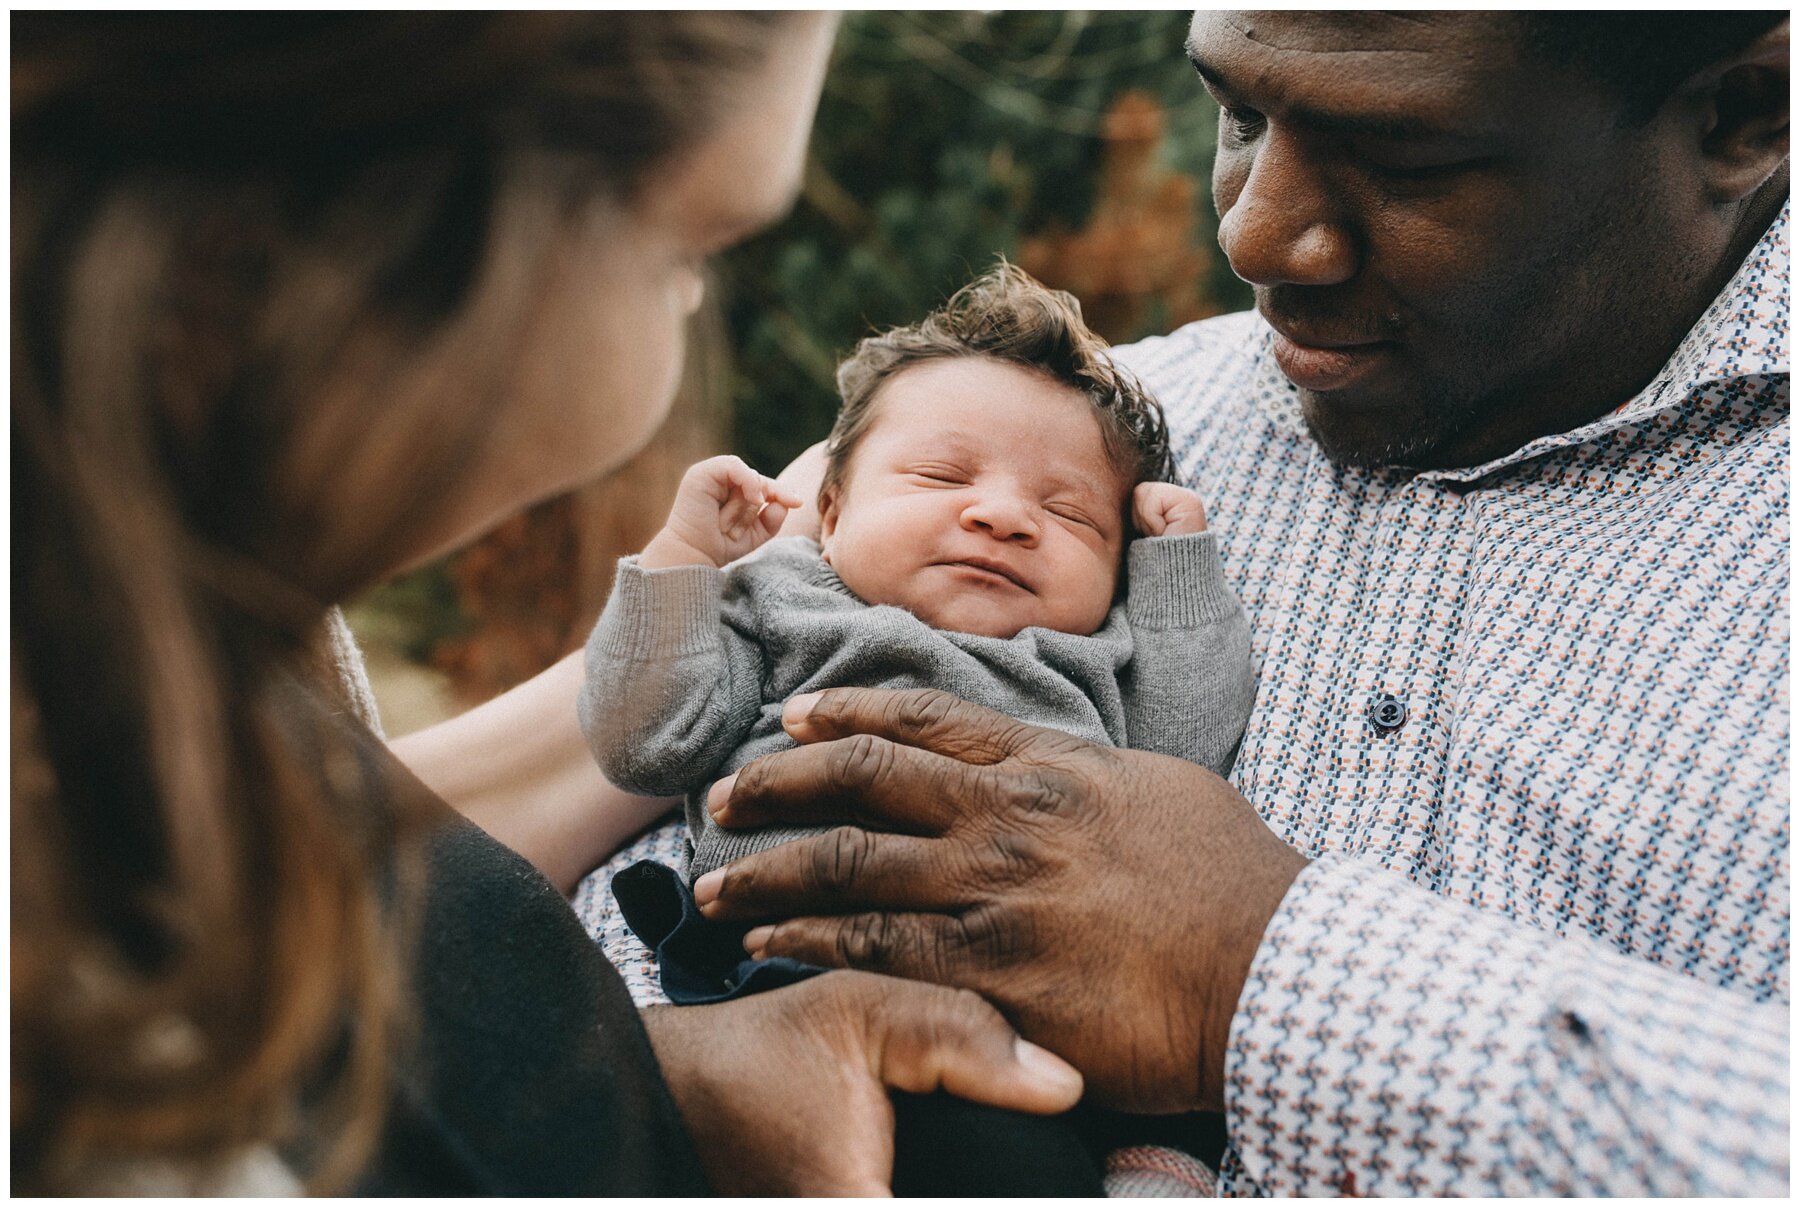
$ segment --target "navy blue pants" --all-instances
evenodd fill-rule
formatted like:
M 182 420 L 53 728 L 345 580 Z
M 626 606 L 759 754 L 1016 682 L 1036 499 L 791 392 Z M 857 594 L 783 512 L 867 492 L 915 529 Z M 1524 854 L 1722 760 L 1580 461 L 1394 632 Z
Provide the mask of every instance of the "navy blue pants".
M 924 1096 L 895 1093 L 896 1129 L 894 1188 L 897 1195 L 1032 1196 L 1100 1196 L 1103 1155 L 1117 1145 L 1159 1142 L 1196 1153 L 1215 1164 L 1223 1144 L 1222 1118 L 1210 1114 L 1155 1118 L 1125 1116 L 1085 1106 L 1059 1117 L 1036 1116 L 974 1104 L 942 1092 Z M 612 887 L 628 926 L 658 955 L 664 991 L 677 1004 L 713 1003 L 784 986 L 825 971 L 787 958 L 749 960 L 741 945 L 745 927 L 714 923 L 700 915 L 689 888 L 674 870 L 651 861 L 641 861 L 613 877 Z

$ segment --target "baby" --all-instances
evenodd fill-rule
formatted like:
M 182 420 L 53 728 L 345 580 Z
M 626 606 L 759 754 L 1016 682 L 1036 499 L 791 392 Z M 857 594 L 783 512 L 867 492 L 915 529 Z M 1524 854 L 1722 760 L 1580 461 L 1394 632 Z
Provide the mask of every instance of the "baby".
M 613 594 L 589 642 L 580 719 L 601 766 L 615 785 L 650 795 L 687 795 L 688 879 L 647 860 L 618 873 L 610 884 L 627 923 L 655 953 L 662 990 L 676 1003 L 704 1003 L 772 988 L 818 971 L 787 959 L 747 960 L 741 928 L 699 917 L 687 886 L 704 873 L 756 850 L 819 832 L 801 827 L 724 832 L 704 810 L 710 784 L 759 756 L 793 746 L 780 724 L 784 702 L 796 694 L 837 686 L 937 687 L 1016 718 L 1094 741 L 1174 754 L 1223 773 L 1238 743 L 1254 697 L 1247 618 L 1225 582 L 1199 497 L 1175 484 L 1161 409 L 1082 323 L 1076 302 L 1004 264 L 966 287 L 922 323 L 865 340 L 838 373 L 844 405 L 827 445 L 818 539 L 774 536 L 799 500 L 733 457 L 712 458 L 688 470 L 666 525 L 638 557 L 622 560 Z M 908 1195 L 1099 1195 L 1105 1152 L 1149 1137 L 1205 1152 L 1179 1127 L 1170 1134 L 1102 1113 L 1042 1120 L 937 1096 L 896 1096 L 894 1190 Z
M 580 721 L 606 776 L 633 793 L 686 796 L 690 854 L 687 882 L 753 851 L 818 832 L 794 827 L 732 833 L 714 826 L 704 807 L 707 786 L 757 757 L 795 745 L 780 725 L 786 699 L 828 687 L 938 688 L 1019 719 L 1101 743 L 1158 751 L 1225 772 L 1246 722 L 1254 693 L 1247 618 L 1226 584 L 1199 496 L 1175 483 L 1161 408 L 1082 323 L 1076 302 L 1004 264 L 968 285 L 921 323 L 864 340 L 837 375 L 845 403 L 828 442 L 819 538 L 773 538 L 799 500 L 733 457 L 712 458 L 688 470 L 666 525 L 638 557 L 622 560 L 613 594 L 589 641 Z

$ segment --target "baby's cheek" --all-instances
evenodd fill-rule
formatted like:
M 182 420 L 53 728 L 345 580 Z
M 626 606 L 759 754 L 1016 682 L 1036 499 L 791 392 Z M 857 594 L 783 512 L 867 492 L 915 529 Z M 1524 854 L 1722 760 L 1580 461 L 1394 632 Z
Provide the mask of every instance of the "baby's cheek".
M 1086 578 L 1091 587 L 1079 593 L 1075 623 L 1059 626 L 1069 632 L 1090 634 L 1101 628 L 1113 606 L 1122 600 L 1125 587 L 1122 558 L 1098 564 Z M 1071 583 L 1079 582 L 1082 576 L 1070 576 Z

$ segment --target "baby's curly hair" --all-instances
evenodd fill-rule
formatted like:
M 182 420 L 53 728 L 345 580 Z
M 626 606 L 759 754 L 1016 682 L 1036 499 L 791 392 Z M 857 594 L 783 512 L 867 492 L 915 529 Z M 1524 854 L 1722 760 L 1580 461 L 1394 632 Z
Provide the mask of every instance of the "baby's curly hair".
M 1174 468 L 1162 407 L 1134 375 L 1113 361 L 1107 343 L 1084 324 L 1078 301 L 1068 292 L 1049 289 L 1003 258 L 997 265 L 957 291 L 944 305 L 917 324 L 866 337 L 839 367 L 836 378 L 844 402 L 827 442 L 826 465 L 820 491 L 820 506 L 843 485 L 853 453 L 873 421 L 880 386 L 906 368 L 929 361 L 965 357 L 988 357 L 1032 369 L 1087 396 L 1097 411 L 1108 455 L 1130 483 L 1174 480 Z

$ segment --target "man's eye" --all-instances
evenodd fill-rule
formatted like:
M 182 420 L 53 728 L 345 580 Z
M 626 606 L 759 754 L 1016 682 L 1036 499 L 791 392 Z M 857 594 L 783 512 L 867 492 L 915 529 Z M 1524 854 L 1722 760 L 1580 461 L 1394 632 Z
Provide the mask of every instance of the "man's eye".
M 1254 110 L 1243 108 L 1226 106 L 1221 108 L 1221 122 L 1229 139 L 1239 142 L 1247 141 L 1260 132 L 1264 121 L 1263 115 Z
M 1472 158 L 1437 163 L 1417 164 L 1390 164 L 1372 160 L 1365 160 L 1367 168 L 1374 175 L 1390 182 L 1425 182 L 1450 179 L 1455 176 L 1487 165 L 1491 161 L 1486 158 Z

